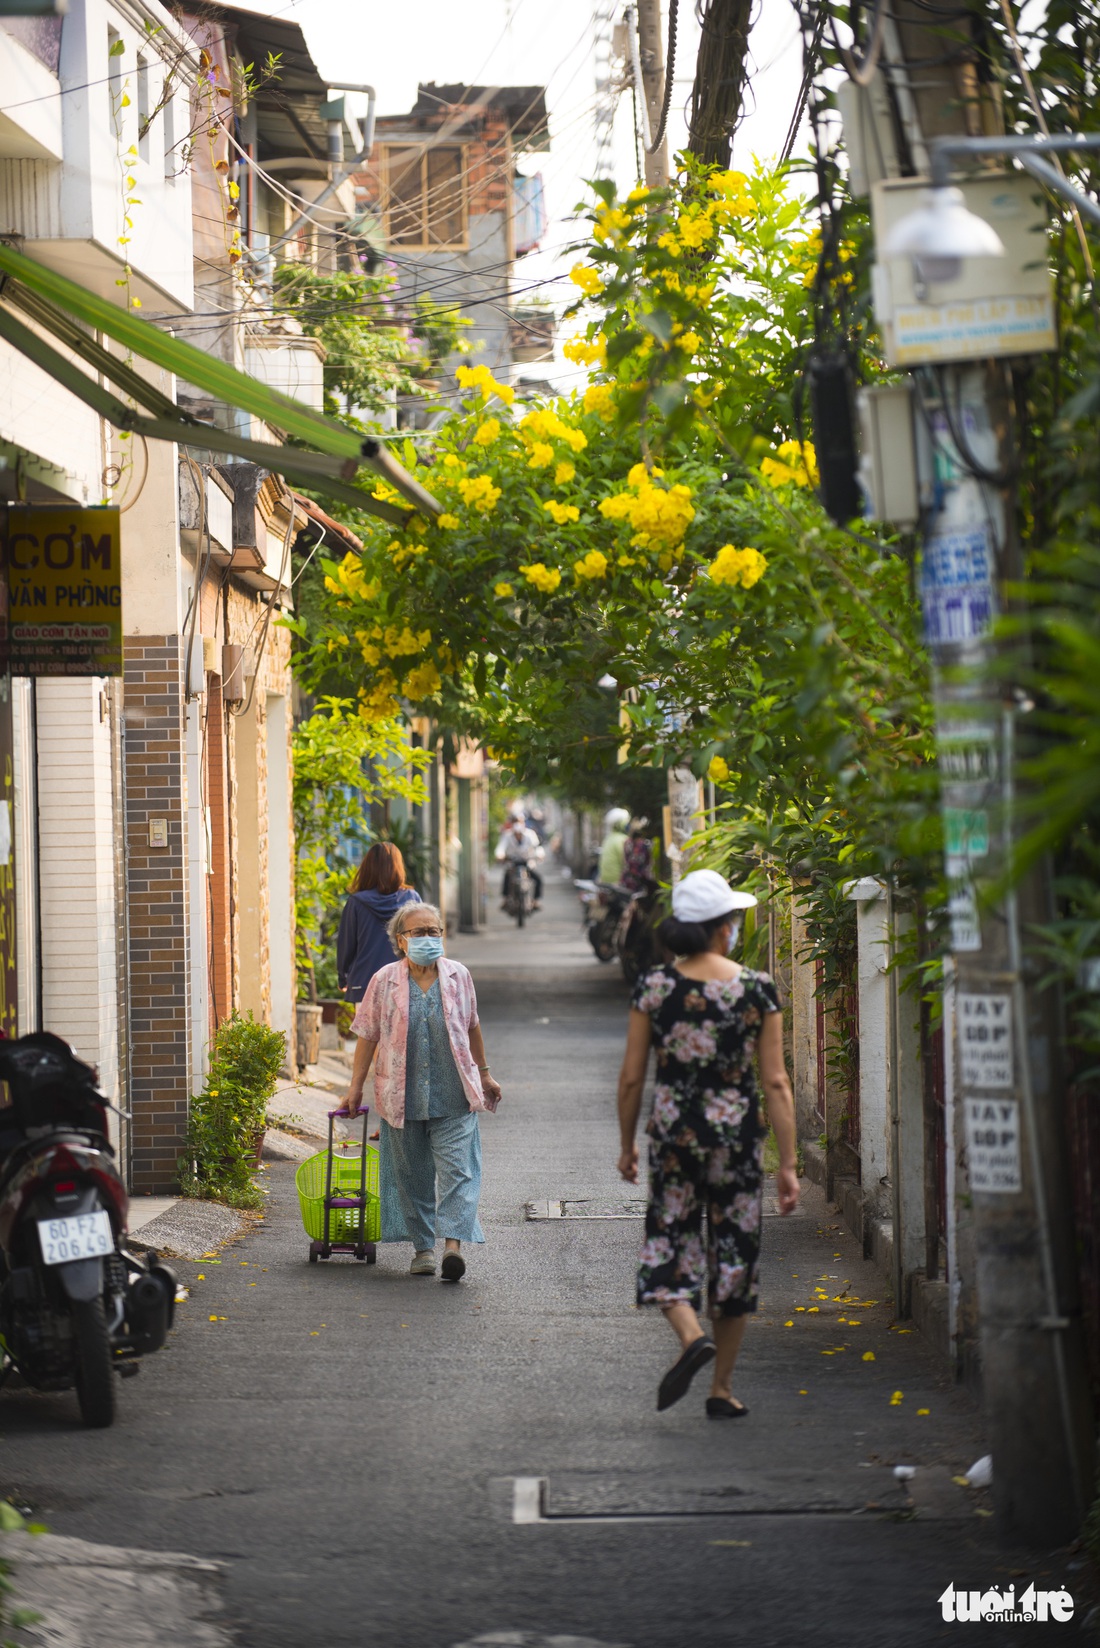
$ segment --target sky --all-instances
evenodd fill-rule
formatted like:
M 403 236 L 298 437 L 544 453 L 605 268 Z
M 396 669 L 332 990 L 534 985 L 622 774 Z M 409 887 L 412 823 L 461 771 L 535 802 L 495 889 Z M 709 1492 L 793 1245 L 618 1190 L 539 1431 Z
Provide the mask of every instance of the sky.
M 413 106 L 419 81 L 536 85 L 546 86 L 551 138 L 550 152 L 521 158 L 519 170 L 542 173 L 551 223 L 540 249 L 517 263 L 514 284 L 562 308 L 577 295 L 566 274 L 574 258 L 567 253 L 580 228 L 571 218 L 597 163 L 596 15 L 621 16 L 625 0 L 481 0 L 407 0 L 399 7 L 371 0 L 293 0 L 290 4 L 250 7 L 300 23 L 320 74 L 376 86 L 379 114 L 399 114 Z M 747 112 L 734 144 L 734 164 L 746 169 L 754 153 L 767 159 L 781 150 L 801 80 L 801 47 L 791 0 L 756 0 L 750 43 L 752 66 Z M 699 34 L 693 0 L 679 0 L 679 50 L 668 132 L 672 151 L 683 147 Z M 636 182 L 630 92 L 618 99 L 611 159 L 616 182 L 625 190 Z M 569 376 L 587 376 L 559 360 L 553 371 L 553 382 L 567 388 Z

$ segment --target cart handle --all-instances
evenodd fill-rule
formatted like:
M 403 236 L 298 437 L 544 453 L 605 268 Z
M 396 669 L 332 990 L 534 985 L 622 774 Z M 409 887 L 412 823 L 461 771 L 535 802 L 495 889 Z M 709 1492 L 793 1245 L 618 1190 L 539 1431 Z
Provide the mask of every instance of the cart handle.
M 353 1112 L 348 1110 L 345 1106 L 339 1108 L 328 1112 L 328 1116 L 330 1120 L 337 1118 L 355 1119 L 354 1117 L 368 1114 L 369 1110 L 369 1106 L 361 1106 Z

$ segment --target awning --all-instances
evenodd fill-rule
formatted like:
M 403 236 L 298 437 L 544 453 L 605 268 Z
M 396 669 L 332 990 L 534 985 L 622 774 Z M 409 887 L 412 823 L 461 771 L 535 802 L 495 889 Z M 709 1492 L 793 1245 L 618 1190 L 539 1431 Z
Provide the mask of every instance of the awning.
M 0 335 L 119 429 L 201 450 L 234 455 L 283 475 L 293 485 L 317 491 L 399 525 L 407 521 L 410 513 L 351 485 L 360 466 L 371 467 L 417 510 L 436 517 L 444 507 L 413 478 L 380 441 L 363 436 L 146 321 L 0 243 L 0 293 L 145 411 L 138 411 L 51 347 L 47 341 L 0 304 Z M 82 330 L 77 321 L 106 334 L 128 350 L 227 403 L 256 416 L 312 449 L 252 441 L 194 418 Z

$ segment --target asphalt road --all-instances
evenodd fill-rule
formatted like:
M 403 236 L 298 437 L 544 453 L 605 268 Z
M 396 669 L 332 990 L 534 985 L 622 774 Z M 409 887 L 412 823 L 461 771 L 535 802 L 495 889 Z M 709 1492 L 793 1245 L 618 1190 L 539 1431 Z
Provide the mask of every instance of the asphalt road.
M 272 1164 L 265 1223 L 212 1260 L 177 1267 L 191 1290 L 170 1347 L 120 1390 L 120 1421 L 106 1434 L 81 1430 L 72 1398 L 6 1393 L 0 1401 L 0 1476 L 5 1494 L 30 1506 L 57 1533 L 124 1546 L 188 1552 L 225 1563 L 227 1619 L 241 1648 L 455 1648 L 475 1642 L 529 1648 L 708 1648 L 742 1643 L 764 1648 L 1048 1641 L 1053 1627 L 944 1624 L 936 1600 L 950 1581 L 960 1588 L 1069 1582 L 1063 1556 L 996 1550 L 986 1501 L 951 1481 L 983 1452 L 978 1417 L 966 1393 L 952 1387 L 918 1335 L 892 1322 L 879 1277 L 811 1188 L 799 1216 L 765 1222 L 763 1307 L 750 1327 L 735 1389 L 752 1410 L 743 1422 L 707 1424 L 700 1389 L 666 1415 L 655 1413 L 656 1386 L 675 1343 L 658 1315 L 632 1307 L 632 1271 L 640 1224 L 615 1170 L 614 1083 L 624 1035 L 626 991 L 615 970 L 598 965 L 581 938 L 571 895 L 549 877 L 548 909 L 522 935 L 502 927 L 450 947 L 475 973 L 488 1049 L 506 1100 L 484 1123 L 486 1246 L 470 1253 L 468 1278 L 457 1288 L 407 1274 L 409 1251 L 385 1247 L 375 1268 L 346 1261 L 309 1266 L 289 1164 Z M 561 1202 L 625 1217 L 529 1219 L 524 1208 Z M 896 1463 L 916 1465 L 912 1503 L 892 1475 Z M 1059 1642 L 1079 1639 L 1073 1624 L 1056 1628 Z

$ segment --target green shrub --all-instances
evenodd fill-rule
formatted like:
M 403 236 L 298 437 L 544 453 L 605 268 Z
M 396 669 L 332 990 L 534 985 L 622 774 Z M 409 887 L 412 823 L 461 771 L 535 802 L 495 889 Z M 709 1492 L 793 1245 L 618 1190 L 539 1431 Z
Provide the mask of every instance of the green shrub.
M 251 1012 L 234 1014 L 219 1027 L 211 1043 L 209 1072 L 202 1092 L 192 1099 L 188 1124 L 186 1153 L 179 1161 L 180 1186 L 185 1195 L 217 1199 L 239 1207 L 256 1207 L 263 1200 L 253 1178 L 258 1137 L 266 1125 L 267 1103 L 274 1092 L 279 1070 L 286 1057 L 285 1035 L 257 1022 Z

